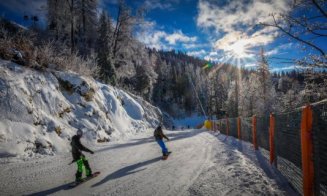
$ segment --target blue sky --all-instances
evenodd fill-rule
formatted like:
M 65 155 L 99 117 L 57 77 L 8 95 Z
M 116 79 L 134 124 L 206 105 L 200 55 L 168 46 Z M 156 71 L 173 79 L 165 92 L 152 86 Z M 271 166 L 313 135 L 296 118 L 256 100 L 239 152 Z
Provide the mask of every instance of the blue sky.
M 275 13 L 291 13 L 290 3 L 294 0 L 179 0 L 126 0 L 127 5 L 134 10 L 141 6 L 145 7 L 147 11 L 143 22 L 135 33 L 136 38 L 150 47 L 166 50 L 180 50 L 194 56 L 208 60 L 237 64 L 247 67 L 254 66 L 261 47 L 265 49 L 266 54 L 269 58 L 271 67 L 273 71 L 286 69 L 295 67 L 287 60 L 274 59 L 274 57 L 290 59 L 297 59 L 301 58 L 309 52 L 315 53 L 315 51 L 303 51 L 302 47 L 298 42 L 281 35 L 275 28 L 262 28 L 255 25 L 261 22 L 272 22 L 272 17 L 268 14 Z M 6 2 L 0 1 L 0 10 L 2 15 L 19 23 L 23 23 L 22 17 L 22 13 L 41 15 L 42 21 L 45 21 L 45 15 L 44 6 L 47 0 L 11 0 Z M 108 10 L 109 14 L 115 17 L 117 4 L 117 0 L 100 0 L 100 4 L 102 9 Z M 326 50 L 327 49 L 326 38 L 321 38 L 313 41 L 318 45 Z M 312 15 L 319 14 L 313 12 Z

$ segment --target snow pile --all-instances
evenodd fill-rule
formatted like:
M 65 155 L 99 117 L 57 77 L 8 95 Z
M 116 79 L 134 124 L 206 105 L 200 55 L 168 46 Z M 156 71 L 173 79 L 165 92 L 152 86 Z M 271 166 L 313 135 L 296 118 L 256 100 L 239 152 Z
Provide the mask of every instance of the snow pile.
M 160 118 L 161 113 L 159 109 L 146 102 L 142 98 L 132 95 L 114 87 L 102 84 L 91 78 L 79 76 L 73 73 L 67 73 L 55 71 L 41 71 L 32 70 L 4 60 L 0 60 L 0 157 L 7 156 L 30 156 L 44 154 L 52 154 L 66 152 L 70 151 L 69 140 L 75 134 L 77 129 L 83 129 L 85 138 L 89 145 L 101 142 L 106 142 L 110 140 L 120 140 L 125 139 L 139 132 L 144 132 L 157 125 Z

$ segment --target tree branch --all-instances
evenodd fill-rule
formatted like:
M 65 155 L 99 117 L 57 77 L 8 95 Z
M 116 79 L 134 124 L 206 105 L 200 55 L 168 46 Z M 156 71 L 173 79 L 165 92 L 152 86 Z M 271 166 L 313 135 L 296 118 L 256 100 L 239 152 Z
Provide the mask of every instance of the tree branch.
M 305 24 L 301 21 L 290 16 L 285 16 L 289 22 L 289 23 L 293 24 L 291 23 L 295 23 L 301 26 L 307 31 L 315 35 L 322 36 L 327 36 L 327 34 L 322 34 L 314 31 L 319 30 L 323 30 L 321 29 L 312 29 L 312 27 L 311 27 L 306 24 Z
M 327 14 L 316 1 L 317 0 L 312 0 L 313 3 L 322 14 L 327 18 Z
M 293 34 L 287 31 L 282 27 L 279 25 L 278 24 L 274 16 L 275 15 L 272 15 L 274 22 L 274 24 L 260 23 L 265 26 L 269 26 L 277 28 L 287 35 L 294 39 L 307 45 L 310 46 L 318 51 L 324 56 L 325 56 L 325 52 L 320 48 L 313 44 L 307 41 L 300 38 L 301 37 L 296 36 Z

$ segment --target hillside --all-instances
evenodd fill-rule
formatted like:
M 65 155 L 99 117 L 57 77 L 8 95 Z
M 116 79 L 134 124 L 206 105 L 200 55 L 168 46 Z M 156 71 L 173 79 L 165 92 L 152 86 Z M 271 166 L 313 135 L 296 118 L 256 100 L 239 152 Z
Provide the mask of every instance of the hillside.
M 85 139 L 88 145 L 116 140 L 122 140 L 140 132 L 145 132 L 157 125 L 161 115 L 161 111 L 141 98 L 114 87 L 97 82 L 93 78 L 80 76 L 74 73 L 62 72 L 50 70 L 42 71 L 38 71 L 24 67 L 8 61 L 0 60 L 0 157 L 13 156 L 21 156 L 25 157 L 58 154 L 70 151 L 69 143 L 70 138 L 74 135 L 77 129 L 82 129 L 85 134 Z

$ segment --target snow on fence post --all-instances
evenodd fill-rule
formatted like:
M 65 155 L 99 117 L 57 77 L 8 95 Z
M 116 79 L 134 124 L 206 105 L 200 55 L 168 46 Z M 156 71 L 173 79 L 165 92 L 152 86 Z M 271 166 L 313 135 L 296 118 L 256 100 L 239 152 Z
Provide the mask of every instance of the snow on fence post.
M 273 113 L 270 114 L 269 131 L 269 137 L 270 153 L 270 164 L 272 164 L 275 160 L 275 145 L 274 140 L 275 124 L 275 117 Z
M 241 140 L 241 118 L 239 117 L 238 116 L 237 123 L 238 137 L 239 140 Z
M 313 123 L 312 114 L 312 109 L 310 105 L 306 105 L 302 110 L 301 123 L 301 137 L 302 157 L 302 161 L 303 183 L 303 195 L 306 196 L 313 196 L 314 194 L 314 170 L 313 155 L 313 151 L 312 130 L 312 121 Z
M 253 141 L 254 149 L 257 150 L 258 150 L 257 140 L 256 127 L 256 115 L 253 115 L 252 120 L 252 131 Z

